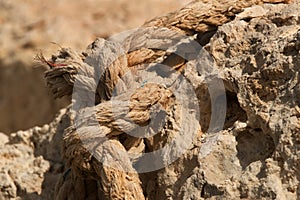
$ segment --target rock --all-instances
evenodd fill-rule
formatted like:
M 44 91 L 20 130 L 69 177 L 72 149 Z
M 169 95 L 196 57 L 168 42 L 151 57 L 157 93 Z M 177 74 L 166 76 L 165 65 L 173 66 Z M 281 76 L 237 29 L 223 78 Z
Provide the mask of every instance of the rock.
M 191 80 L 196 92 L 203 114 L 200 120 L 201 127 L 190 148 L 174 162 L 159 170 L 140 174 L 130 174 L 104 167 L 81 144 L 79 137 L 74 133 L 78 132 L 88 139 L 105 133 L 110 134 L 109 142 L 113 143 L 122 148 L 128 147 L 138 151 L 151 147 L 148 151 L 162 147 L 180 126 L 176 111 L 170 113 L 174 107 L 171 101 L 159 101 L 165 106 L 170 120 L 174 119 L 170 125 L 162 128 L 171 130 L 146 141 L 141 145 L 140 141 L 129 137 L 130 143 L 125 143 L 118 126 L 112 119 L 116 113 L 109 112 L 109 101 L 101 101 L 97 106 L 99 115 L 97 119 L 103 129 L 96 134 L 85 126 L 90 117 L 89 112 L 80 123 L 80 130 L 72 127 L 75 115 L 69 108 L 62 110 L 54 121 L 47 126 L 18 132 L 11 136 L 8 143 L 0 146 L 0 157 L 4 164 L 0 163 L 2 185 L 5 189 L 0 191 L 0 198 L 29 198 L 33 199 L 46 198 L 51 199 L 55 196 L 60 199 L 73 198 L 76 192 L 79 199 L 90 198 L 107 198 L 111 191 L 123 191 L 115 195 L 121 198 L 123 194 L 131 195 L 135 192 L 142 190 L 139 195 L 148 199 L 293 199 L 300 197 L 300 173 L 299 169 L 300 157 L 300 108 L 299 93 L 300 95 L 299 62 L 300 50 L 299 1 L 290 5 L 278 4 L 270 4 L 254 6 L 246 9 L 235 17 L 235 19 L 219 27 L 204 47 L 213 57 L 220 76 L 225 85 L 227 101 L 227 109 L 224 127 L 208 132 L 211 107 L 208 88 L 203 84 L 203 74 L 191 70 L 193 63 L 189 61 L 183 74 Z M 147 90 L 148 84 L 140 86 L 139 93 L 135 95 L 135 110 L 131 108 L 133 119 L 144 124 L 150 115 L 160 110 L 141 105 L 145 99 L 149 102 L 156 98 L 153 94 L 147 99 Z M 164 85 L 159 96 L 163 97 L 169 93 Z M 130 129 L 135 128 L 128 121 L 120 121 L 128 125 L 123 127 Z M 115 150 L 102 145 L 103 151 Z M 117 115 L 125 110 L 119 105 Z M 125 160 L 122 155 L 118 155 L 119 162 Z M 98 140 L 93 138 L 87 142 L 93 143 Z M 52 186 L 57 182 L 57 188 Z M 123 96 L 117 98 L 121 101 Z
M 247 129 L 237 134 L 237 156 L 244 169 L 242 179 L 234 181 L 241 187 L 242 197 L 253 199 L 267 198 L 286 199 L 296 199 L 299 195 L 299 170 L 297 166 L 299 162 L 299 150 L 299 134 L 299 103 L 297 94 L 299 82 L 299 47 L 298 40 L 300 35 L 298 22 L 299 16 L 299 5 L 270 5 L 256 6 L 247 9 L 233 21 L 220 27 L 206 47 L 215 59 L 216 64 L 228 91 L 233 92 L 237 97 L 238 103 L 247 116 Z M 254 179 L 248 168 L 254 162 L 261 162 L 260 171 Z M 227 197 L 224 193 L 223 198 Z M 260 156 L 256 157 L 255 153 Z
M 11 177 L 9 175 L 7 171 L 1 171 L 0 174 L 0 180 L 1 194 L 2 198 L 9 199 L 16 198 L 17 196 L 17 190 L 16 186 L 13 181 Z
M 10 134 L 10 137 L 4 135 L 0 135 L 1 139 L 0 150 L 0 180 L 0 199 L 24 199 L 52 199 L 52 196 L 55 189 L 55 185 L 58 180 L 60 174 L 64 171 L 64 167 L 61 161 L 61 155 L 59 146 L 62 134 L 60 127 L 63 126 L 69 126 L 70 122 L 69 118 L 65 116 L 66 108 L 60 112 L 52 123 L 43 127 L 35 127 L 26 131 L 20 131 Z
M 0 145 L 2 145 L 6 144 L 9 140 L 8 136 L 5 134 L 0 132 Z
M 0 0 L 0 30 L 1 34 L 0 47 L 0 131 L 7 133 L 15 132 L 20 129 L 25 130 L 35 126 L 41 126 L 52 121 L 59 110 L 70 103 L 69 99 L 54 100 L 49 94 L 49 92 L 46 88 L 43 78 L 46 68 L 40 66 L 38 62 L 34 60 L 35 56 L 39 51 L 43 51 L 47 55 L 55 51 L 59 48 L 59 44 L 63 46 L 69 46 L 75 49 L 82 49 L 97 37 L 107 37 L 112 35 L 141 25 L 146 20 L 177 8 L 187 1 L 169 0 L 161 1 L 157 0 L 139 1 L 140 0 L 128 1 L 124 0 L 108 1 L 86 1 L 80 0 L 75 2 L 68 0 L 56 0 L 49 2 L 37 3 L 32 0 L 26 2 L 19 0 L 12 2 Z M 74 35 L 74 27 L 77 31 Z M 51 42 L 57 43 L 51 46 Z M 77 14 L 80 9 L 81 15 Z

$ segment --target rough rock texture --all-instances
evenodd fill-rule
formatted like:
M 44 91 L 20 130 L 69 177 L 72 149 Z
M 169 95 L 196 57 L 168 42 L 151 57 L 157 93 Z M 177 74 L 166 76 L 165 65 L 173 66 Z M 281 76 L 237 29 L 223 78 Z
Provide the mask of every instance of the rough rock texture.
M 117 88 L 118 110 L 113 110 L 108 100 L 111 96 L 111 89 L 116 84 L 113 80 L 115 76 L 106 76 L 110 87 L 100 88 L 90 80 L 86 82 L 90 89 L 97 89 L 95 113 L 88 112 L 90 108 L 84 108 L 81 112 L 75 114 L 84 116 L 75 129 L 73 122 L 75 115 L 70 109 L 64 110 L 53 123 L 46 127 L 44 131 L 38 128 L 13 134 L 1 152 L 5 152 L 10 149 L 17 155 L 17 149 L 27 149 L 27 164 L 33 167 L 33 172 L 28 170 L 22 178 L 13 175 L 22 173 L 7 167 L 2 167 L 1 177 L 4 190 L 0 194 L 7 199 L 18 196 L 25 198 L 45 198 L 70 199 L 89 199 L 236 199 L 298 199 L 300 195 L 300 173 L 299 169 L 300 157 L 300 105 L 299 54 L 300 46 L 299 3 L 293 4 L 261 5 L 248 8 L 236 16 L 234 20 L 223 25 L 214 30 L 213 36 L 205 42 L 205 48 L 214 59 L 215 65 L 225 85 L 227 101 L 227 110 L 224 127 L 213 132 L 206 133 L 211 114 L 209 95 L 201 74 L 192 71 L 193 61 L 188 62 L 161 51 L 139 50 L 129 51 L 127 56 L 129 68 L 152 61 L 165 54 L 164 63 L 179 71 L 190 80 L 196 92 L 201 110 L 200 128 L 190 148 L 173 163 L 162 169 L 137 175 L 110 168 L 102 165 L 112 155 L 118 158 L 122 167 L 127 167 L 133 170 L 124 154 L 117 155 L 114 151 L 113 145 L 125 152 L 140 152 L 158 149 L 167 144 L 176 133 L 176 128 L 180 126 L 180 113 L 176 112 L 177 106 L 168 86 L 159 86 L 137 81 L 140 85 L 133 95 L 129 95 L 124 87 Z M 60 68 L 53 68 L 46 74 L 48 83 L 54 94 L 59 96 L 70 95 L 67 90 L 74 85 L 73 78 L 81 69 L 71 61 L 77 59 L 77 64 L 85 69 L 89 69 L 84 63 L 102 62 L 88 60 L 95 50 L 100 49 L 109 43 L 99 39 L 82 54 L 76 53 L 50 60 L 52 64 L 68 64 Z M 142 140 L 124 135 L 124 128 L 130 130 L 135 128 L 131 123 L 121 119 L 125 114 L 122 104 L 128 98 L 132 106 L 128 115 L 136 124 L 145 125 L 152 113 L 166 113 L 167 119 L 172 126 L 162 126 L 162 131 L 152 138 Z M 38 185 L 52 181 L 57 183 L 55 192 L 52 184 L 46 184 L 41 188 L 34 191 L 39 193 L 31 196 L 33 192 L 29 186 L 25 187 L 22 181 L 27 180 L 29 173 L 31 177 L 28 181 Z M 85 140 L 102 153 L 91 155 L 82 144 Z M 123 62 L 114 62 L 107 74 L 122 72 L 118 66 L 122 66 Z M 18 156 L 6 158 L 7 166 L 15 166 Z M 94 116 L 102 131 L 94 132 L 95 121 L 89 120 Z M 190 30 L 176 26 L 173 30 L 189 34 Z M 202 35 L 210 31 L 206 26 L 199 30 L 192 29 Z M 108 135 L 108 140 L 101 142 L 102 134 Z M 103 163 L 96 159 L 97 155 L 102 155 Z M 42 174 L 39 180 L 30 174 Z M 58 55 L 71 51 L 63 48 Z M 150 105 L 161 105 L 149 111 Z M 90 74 L 89 70 L 84 70 L 86 78 Z M 144 59 L 138 59 L 140 55 L 144 55 Z M 212 23 L 212 28 L 219 25 Z M 120 119 L 117 124 L 113 119 Z M 204 20 L 203 24 L 211 23 Z M 8 155 L 2 154 L 1 159 Z M 124 82 L 132 80 L 121 79 Z M 163 99 L 156 98 L 157 94 Z M 58 154 L 64 155 L 62 159 Z
M 238 103 L 247 116 L 245 127 L 232 132 L 237 143 L 236 148 L 236 156 L 239 162 L 236 166 L 240 168 L 240 172 L 236 171 L 232 182 L 239 191 L 241 198 L 260 198 L 295 199 L 300 196 L 299 177 L 299 124 L 299 39 L 300 34 L 299 15 L 299 5 L 265 5 L 247 9 L 233 21 L 219 28 L 207 47 L 214 57 L 218 68 L 225 82 L 227 90 L 236 95 Z M 231 187 L 229 192 L 235 192 Z
M 54 100 L 49 93 L 44 84 L 43 74 L 46 68 L 39 66 L 34 59 L 35 55 L 41 50 L 48 56 L 60 46 L 50 42 L 52 42 L 77 49 L 82 49 L 97 37 L 107 37 L 120 32 L 139 26 L 147 20 L 180 7 L 187 0 L 166 0 L 162 1 L 158 0 L 149 0 L 145 1 L 135 0 L 130 1 L 124 0 L 116 0 L 112 1 L 104 0 L 91 0 L 87 1 L 83 0 L 74 1 L 68 0 L 58 0 L 39 2 L 35 0 L 30 0 L 26 1 L 20 0 L 11 1 L 5 0 L 0 0 L 0 109 L 0 131 L 7 133 L 14 132 L 21 129 L 25 130 L 36 125 L 40 126 L 53 120 L 56 113 L 61 108 L 69 104 L 68 99 L 58 100 Z
M 1 190 L 0 195 L 0 199 L 52 199 L 56 182 L 58 182 L 59 175 L 66 169 L 62 161 L 61 150 L 62 132 L 69 125 L 73 116 L 65 114 L 68 109 L 62 109 L 57 115 L 55 120 L 48 125 L 44 125 L 43 127 L 35 127 L 26 131 L 19 131 L 8 136 L 1 133 L 0 140 L 0 155 L 1 159 L 0 168 L 0 186 Z

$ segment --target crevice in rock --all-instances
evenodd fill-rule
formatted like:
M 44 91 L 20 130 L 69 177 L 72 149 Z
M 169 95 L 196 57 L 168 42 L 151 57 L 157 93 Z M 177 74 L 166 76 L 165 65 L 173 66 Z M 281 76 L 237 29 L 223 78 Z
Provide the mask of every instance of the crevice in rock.
M 158 186 L 157 177 L 157 171 L 154 172 L 144 173 L 139 174 L 139 177 L 142 184 L 141 184 L 144 196 L 149 199 L 155 199 L 157 195 Z
M 260 179 L 265 178 L 267 177 L 266 168 L 266 162 L 262 162 L 261 169 L 260 167 L 260 172 L 255 176 Z
M 237 156 L 243 169 L 244 169 L 251 163 L 259 160 L 263 161 L 271 156 L 275 150 L 275 145 L 271 136 L 266 134 L 259 130 L 253 129 L 248 129 L 238 133 L 236 137 L 237 143 L 236 150 L 237 148 Z
M 231 92 L 227 91 L 226 93 L 227 103 L 226 120 L 225 118 L 224 129 L 226 129 L 232 127 L 236 121 L 245 122 L 246 122 L 247 118 L 247 114 L 246 113 L 241 107 L 238 101 L 238 99 L 236 93 Z
M 242 109 L 239 103 L 236 93 L 232 92 L 231 92 L 227 90 L 226 93 L 226 104 L 226 114 L 223 129 L 227 129 L 233 127 L 233 126 L 236 121 L 245 122 L 247 121 L 247 116 L 246 112 Z M 206 85 L 203 85 L 201 89 L 198 89 L 202 92 L 197 92 L 199 100 L 200 114 L 200 123 L 202 131 L 205 132 L 208 130 L 210 124 L 211 118 L 211 101 L 208 90 Z
M 201 193 L 201 197 L 204 198 L 209 198 L 215 196 L 219 196 L 224 194 L 224 191 L 221 191 L 217 186 L 207 183 L 205 183 L 202 189 Z
M 273 23 L 278 27 L 288 26 L 295 25 L 295 18 L 294 16 L 290 16 L 285 18 L 279 17 L 273 17 L 275 18 L 271 19 L 272 23 Z
M 197 34 L 197 39 L 196 39 L 198 43 L 202 46 L 204 46 L 209 43 L 210 40 L 215 34 L 217 30 L 216 28 L 212 30 L 201 34 Z

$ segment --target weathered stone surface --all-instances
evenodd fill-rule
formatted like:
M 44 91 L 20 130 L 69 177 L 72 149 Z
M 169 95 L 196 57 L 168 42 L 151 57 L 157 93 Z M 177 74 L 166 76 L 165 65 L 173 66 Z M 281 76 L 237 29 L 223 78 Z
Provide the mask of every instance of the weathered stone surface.
M 1 136 L 0 151 L 0 156 L 1 160 L 0 165 L 0 175 L 1 179 L 0 184 L 1 191 L 0 193 L 4 199 L 52 199 L 53 193 L 60 174 L 64 171 L 64 167 L 61 156 L 61 143 L 63 130 L 70 124 L 70 119 L 66 114 L 65 116 L 66 108 L 58 114 L 56 119 L 51 123 L 42 127 L 35 127 L 26 131 L 19 131 L 10 135 L 9 137 L 5 135 Z
M 82 49 L 97 37 L 102 37 L 106 38 L 114 34 L 139 26 L 149 19 L 180 7 L 186 0 L 149 0 L 145 1 L 135 0 L 130 1 L 124 0 L 116 0 L 112 1 L 102 0 L 98 1 L 94 0 L 89 1 L 79 0 L 75 2 L 70 0 L 58 0 L 39 2 L 32 0 L 27 1 L 19 0 L 12 1 L 0 0 L 0 109 L 0 131 L 7 133 L 28 129 L 34 126 L 41 126 L 52 121 L 59 110 L 69 104 L 68 99 L 58 100 L 54 100 L 47 89 L 43 78 L 46 68 L 38 65 L 34 58 L 39 51 L 43 51 L 48 56 L 59 48 L 58 44 L 76 49 Z M 51 44 L 53 42 L 57 44 Z
M 235 20 L 220 27 L 209 43 L 205 48 L 211 53 L 215 60 L 215 65 L 218 69 L 225 84 L 227 92 L 227 118 L 225 122 L 226 130 L 206 136 L 199 148 L 197 155 L 198 161 L 186 160 L 186 155 L 181 158 L 170 166 L 158 173 L 158 196 L 150 198 L 157 199 L 206 199 L 296 199 L 300 196 L 299 189 L 299 123 L 299 99 L 297 95 L 299 82 L 299 50 L 298 46 L 299 24 L 299 5 L 272 5 L 256 6 L 246 9 L 243 13 L 239 14 Z M 188 155 L 194 155 L 191 150 Z M 191 182 L 196 175 L 197 179 Z
M 215 65 L 225 85 L 227 98 L 227 110 L 224 129 L 211 133 L 207 133 L 210 113 L 209 95 L 200 73 L 192 73 L 190 66 L 194 63 L 182 64 L 186 68 L 183 74 L 190 79 L 196 91 L 203 114 L 200 122 L 202 130 L 194 141 L 192 147 L 173 163 L 160 170 L 136 176 L 104 168 L 83 149 L 75 130 L 67 129 L 63 138 L 63 131 L 72 124 L 73 114 L 64 110 L 53 123 L 47 126 L 13 134 L 9 139 L 9 143 L 4 146 L 0 144 L 1 152 L 11 151 L 12 158 L 6 158 L 1 174 L 3 192 L 1 189 L 0 198 L 31 197 L 35 199 L 51 197 L 42 195 L 53 194 L 59 199 L 73 199 L 75 193 L 79 193 L 78 199 L 122 198 L 123 193 L 118 196 L 106 196 L 115 193 L 107 191 L 110 187 L 114 191 L 121 191 L 132 197 L 135 191 L 142 191 L 146 199 L 283 199 L 298 199 L 300 195 L 300 173 L 299 169 L 300 157 L 300 94 L 299 66 L 300 46 L 299 4 L 283 5 L 284 4 L 271 5 L 267 4 L 247 8 L 232 21 L 221 25 L 205 47 L 215 60 Z M 98 104 L 99 112 L 98 120 L 105 129 L 102 133 L 113 134 L 112 142 L 127 148 L 134 147 L 139 151 L 145 147 L 135 140 L 127 145 L 117 137 L 120 132 L 112 121 L 108 106 L 104 103 Z M 140 100 L 136 102 L 134 113 L 145 121 L 148 115 L 141 103 L 147 95 L 140 88 L 141 95 L 135 94 Z M 170 137 L 160 135 L 144 145 L 159 149 Z M 33 171 L 27 171 L 18 165 L 15 157 L 28 160 L 22 165 L 31 167 Z M 42 180 L 45 184 L 44 189 L 32 191 L 32 184 L 41 185 Z M 28 178 L 28 174 L 43 174 L 40 179 L 35 176 Z M 8 166 L 18 166 L 19 170 L 7 170 Z M 50 186 L 52 182 L 57 182 L 56 190 Z M 72 169 L 69 169 L 63 164 L 66 160 Z M 169 107 L 173 103 L 167 100 L 165 106 Z M 66 149 L 62 153 L 58 148 L 62 146 Z M 25 150 L 21 155 L 16 148 Z M 26 192 L 39 192 L 32 196 Z M 23 185 L 24 180 L 28 180 L 29 185 Z M 93 130 L 87 130 L 87 138 Z M 131 63 L 145 62 L 141 59 Z M 64 154 L 65 158 L 61 159 L 59 154 Z M 104 178 L 111 181 L 105 184 Z M 1 155 L 1 159 L 10 154 Z M 151 95 L 149 102 L 156 95 Z M 16 173 L 24 176 L 15 177 Z M 126 184 L 134 182 L 131 187 Z M 139 184 L 142 188 L 134 187 Z M 137 115 L 141 112 L 146 114 Z
M 270 5 L 256 6 L 247 9 L 237 17 L 234 21 L 220 27 L 206 47 L 215 59 L 217 67 L 225 83 L 227 90 L 235 94 L 240 107 L 246 112 L 247 119 L 243 120 L 248 126 L 232 133 L 236 136 L 236 155 L 243 170 L 241 174 L 237 176 L 233 182 L 239 190 L 240 196 L 244 198 L 257 199 L 263 198 L 292 199 L 299 197 L 299 142 L 299 98 L 298 94 L 299 76 L 299 46 L 298 42 L 300 33 L 299 16 L 299 4 L 293 5 Z M 260 167 L 259 171 L 253 167 L 255 165 Z M 223 197 L 233 197 L 224 193 Z

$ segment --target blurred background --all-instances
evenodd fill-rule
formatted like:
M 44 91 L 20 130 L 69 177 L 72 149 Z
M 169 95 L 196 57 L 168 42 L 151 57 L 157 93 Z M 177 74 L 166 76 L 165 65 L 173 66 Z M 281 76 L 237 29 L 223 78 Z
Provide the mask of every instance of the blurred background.
M 41 50 L 48 58 L 59 49 L 58 45 L 52 44 L 51 41 L 65 47 L 69 47 L 79 50 L 84 50 L 95 38 L 100 37 L 106 38 L 114 34 L 130 29 L 138 27 L 148 20 L 171 11 L 178 9 L 188 2 L 187 0 L 75 0 L 53 0 L 49 1 L 31 0 L 0 0 L 0 132 L 8 133 L 20 130 L 24 130 L 37 125 L 42 125 L 51 121 L 59 109 L 69 104 L 66 99 L 54 100 L 47 89 L 43 78 L 44 72 L 47 68 L 40 66 L 34 60 L 36 54 Z

